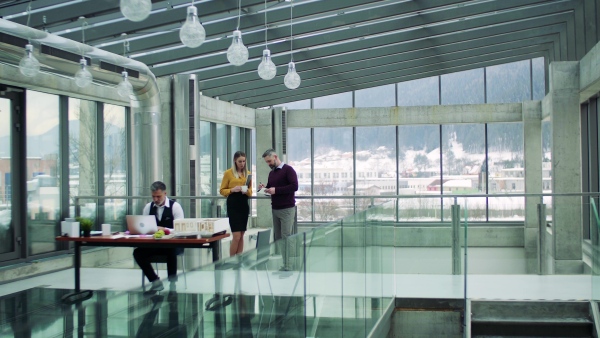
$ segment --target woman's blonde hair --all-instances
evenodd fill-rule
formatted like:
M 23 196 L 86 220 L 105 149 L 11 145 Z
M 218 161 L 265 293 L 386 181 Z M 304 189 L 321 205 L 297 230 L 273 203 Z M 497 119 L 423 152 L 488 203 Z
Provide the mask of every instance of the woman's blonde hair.
M 246 157 L 246 156 L 245 152 L 241 151 L 236 151 L 233 158 L 233 162 L 232 171 L 235 178 L 240 178 L 237 168 L 236 161 L 239 157 Z M 246 177 L 247 171 L 246 165 L 245 165 L 242 171 L 243 175 L 242 177 Z

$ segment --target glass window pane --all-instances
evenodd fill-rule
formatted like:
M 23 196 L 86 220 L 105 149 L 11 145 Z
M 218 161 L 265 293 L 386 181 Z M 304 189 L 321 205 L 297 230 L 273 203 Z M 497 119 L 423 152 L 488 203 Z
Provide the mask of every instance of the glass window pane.
M 542 121 L 542 193 L 552 193 L 552 145 L 553 141 L 552 136 L 552 120 L 548 118 Z M 543 202 L 546 206 L 546 221 L 552 221 L 553 200 L 551 196 L 543 196 Z
M 200 121 L 200 141 L 198 146 L 199 148 L 200 155 L 196 165 L 199 168 L 197 178 L 197 185 L 196 190 L 200 196 L 212 195 L 212 164 L 213 160 L 212 155 L 212 151 L 211 122 Z M 212 217 L 211 201 L 203 198 L 196 213 L 200 217 Z
M 126 111 L 125 107 L 107 104 L 104 105 L 104 196 L 127 196 L 127 146 Z M 127 211 L 127 200 L 106 200 L 104 204 L 104 222 L 119 225 L 124 224 L 124 218 Z
M 483 68 L 443 75 L 441 77 L 441 104 L 445 105 L 458 104 L 477 104 L 484 103 L 484 93 Z
M 288 137 L 287 158 L 289 163 L 296 171 L 298 178 L 299 188 L 295 195 L 301 196 L 304 195 L 311 195 L 311 179 L 312 175 L 311 164 L 311 138 L 310 128 L 290 128 L 288 131 Z M 312 204 L 310 200 L 306 199 L 297 199 L 298 221 L 307 222 L 312 221 Z
M 392 85 L 388 85 L 360 90 L 355 91 L 355 107 L 391 107 L 396 105 L 395 100 L 395 85 L 391 84 Z
M 354 170 L 353 165 L 353 143 L 352 128 L 316 128 L 314 131 L 314 145 L 315 149 L 314 162 L 314 191 L 313 195 L 321 196 L 334 195 L 341 195 L 348 191 L 352 194 Z M 315 214 L 315 221 L 329 221 L 338 219 L 354 213 L 353 202 L 348 199 L 341 200 L 327 199 L 315 200 L 314 210 Z M 334 177 L 336 175 L 340 177 Z
M 525 60 L 516 62 L 488 67 L 486 69 L 486 77 L 487 103 L 507 103 L 522 102 L 530 99 L 531 95 L 530 76 L 530 60 Z
M 6 253 L 15 251 L 14 230 L 14 225 L 12 222 L 12 208 L 11 204 L 12 192 L 11 164 L 12 160 L 11 139 L 11 130 L 10 126 L 12 126 L 11 117 L 12 105 L 10 99 L 0 98 L 0 121 L 4 121 L 0 125 L 0 253 Z
M 441 184 L 444 194 L 466 194 L 483 193 L 481 183 L 481 177 L 480 172 L 485 162 L 485 130 L 483 124 L 453 124 L 453 125 L 442 125 L 442 149 L 443 179 Z M 485 203 L 480 203 L 476 205 L 469 205 L 469 214 L 478 215 L 485 215 Z M 444 220 L 451 220 L 451 213 L 444 211 Z M 444 200 L 444 208 L 449 207 L 448 201 Z
M 310 109 L 310 98 L 306 100 L 296 101 L 282 104 L 274 105 L 274 107 L 285 107 L 288 109 Z
M 387 126 L 385 127 L 356 127 L 356 174 L 355 195 L 392 195 L 396 194 L 396 126 Z M 362 198 L 356 200 L 356 212 L 362 211 L 367 209 L 371 203 L 369 199 Z M 376 204 L 381 204 L 387 201 L 384 199 L 378 199 Z M 346 195 L 352 195 L 352 191 L 348 189 L 343 193 Z
M 439 105 L 439 76 L 419 79 L 398 83 L 398 106 L 410 106 L 433 105 Z
M 313 103 L 314 109 L 329 108 L 352 108 L 352 92 L 343 93 L 314 98 Z
M 407 125 L 398 127 L 398 161 L 399 165 L 398 190 L 400 195 L 414 194 L 418 195 L 431 194 L 442 194 L 438 190 L 440 179 L 440 138 L 438 125 Z M 424 199 L 400 199 L 398 205 L 399 221 L 439 221 L 441 217 L 441 199 L 426 198 Z
M 543 57 L 532 59 L 532 75 L 533 95 L 532 100 L 542 100 L 545 95 L 545 61 Z
M 491 194 L 508 192 L 515 193 L 524 193 L 524 160 L 523 127 L 523 123 L 497 123 L 488 125 L 488 164 L 489 170 L 487 170 L 488 182 L 488 193 Z M 524 220 L 524 197 L 493 197 L 488 199 L 488 213 L 490 221 L 507 220 Z M 482 182 L 483 188 L 486 182 Z M 484 167 L 482 173 L 486 172 Z M 471 207 L 469 205 L 469 215 Z
M 542 122 L 542 150 L 543 154 L 542 161 L 542 172 L 543 186 L 542 188 L 544 193 L 552 193 L 552 171 L 551 173 L 552 165 L 552 129 L 552 121 L 548 119 L 543 121 Z
M 96 159 L 97 155 L 96 150 L 96 103 L 91 101 L 69 98 L 69 146 L 70 198 L 77 196 L 94 196 L 97 194 L 96 174 Z M 79 204 L 81 207 L 80 216 L 93 219 L 96 219 L 96 200 L 80 200 Z M 74 216 L 74 212 L 70 214 Z
M 59 105 L 58 96 L 28 90 L 26 95 L 27 175 L 27 197 L 28 201 L 27 214 L 28 251 L 30 255 L 56 251 L 58 246 L 53 238 L 59 234 L 60 209 L 59 150 Z
M 489 194 L 508 192 L 524 192 L 524 172 L 523 127 L 523 123 L 497 123 L 488 125 L 488 190 Z M 485 182 L 482 182 L 483 191 L 485 191 Z
M 234 153 L 239 150 L 241 150 L 245 152 L 245 150 L 242 146 L 242 142 L 240 134 L 241 134 L 241 128 L 239 127 L 231 126 L 231 149 L 232 153 Z M 232 161 L 233 157 L 231 155 L 232 159 L 230 160 Z M 232 166 L 233 162 L 231 162 L 231 164 Z
M 218 191 L 222 182 L 223 176 L 225 171 L 232 166 L 232 159 L 228 159 L 227 148 L 228 141 L 227 132 L 227 126 L 223 124 L 217 124 L 216 127 L 216 177 L 217 181 L 214 187 L 214 194 L 218 196 Z M 222 216 L 226 215 L 225 199 L 219 199 L 216 205 L 221 207 L 221 214 Z

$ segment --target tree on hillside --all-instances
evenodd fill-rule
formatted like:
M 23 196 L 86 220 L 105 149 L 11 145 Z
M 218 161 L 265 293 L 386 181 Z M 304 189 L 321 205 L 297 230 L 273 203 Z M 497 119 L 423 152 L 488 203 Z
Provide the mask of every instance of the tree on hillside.
M 414 164 L 418 169 L 420 171 L 424 171 L 429 165 L 429 160 L 426 155 L 421 154 L 417 154 L 414 159 Z

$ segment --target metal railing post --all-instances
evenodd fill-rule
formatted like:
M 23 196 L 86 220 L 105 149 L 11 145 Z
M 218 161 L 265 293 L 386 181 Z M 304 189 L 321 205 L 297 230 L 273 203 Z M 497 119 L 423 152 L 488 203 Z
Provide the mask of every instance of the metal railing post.
M 546 205 L 542 203 L 537 205 L 538 223 L 538 260 L 539 268 L 538 270 L 540 275 L 547 275 L 548 273 L 547 261 L 546 248 Z
M 456 204 L 456 200 L 455 203 L 451 206 L 452 226 L 452 271 L 454 275 L 460 275 L 462 272 L 461 260 L 460 231 L 460 205 Z

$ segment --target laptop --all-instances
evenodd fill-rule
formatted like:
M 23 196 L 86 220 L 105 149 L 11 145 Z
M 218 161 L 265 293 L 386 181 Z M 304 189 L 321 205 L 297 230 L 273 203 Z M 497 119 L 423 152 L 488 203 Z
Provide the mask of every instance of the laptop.
M 146 234 L 154 234 L 158 230 L 155 215 L 126 215 L 127 227 L 129 233 L 133 235 Z

